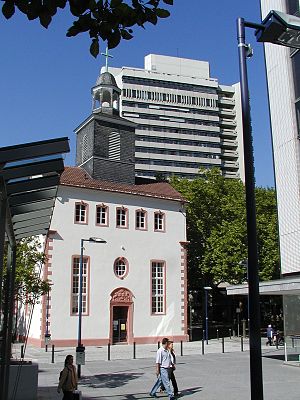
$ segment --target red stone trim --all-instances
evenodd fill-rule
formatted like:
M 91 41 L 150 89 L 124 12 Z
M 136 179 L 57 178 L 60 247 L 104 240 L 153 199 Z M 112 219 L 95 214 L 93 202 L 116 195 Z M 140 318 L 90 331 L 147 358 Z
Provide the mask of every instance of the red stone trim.
M 52 255 L 49 251 L 53 251 L 53 237 L 56 233 L 56 231 L 49 231 L 48 237 L 46 238 L 45 249 L 45 262 L 43 268 L 43 279 L 51 282 L 50 278 L 52 274 L 52 263 L 49 261 L 52 259 Z M 46 327 L 47 303 L 48 305 L 48 294 L 42 296 L 41 305 L 41 317 L 40 334 L 40 338 L 35 340 L 40 340 L 44 341 L 44 337 L 47 330 Z M 48 332 L 50 333 L 51 322 L 49 313 L 48 326 Z M 49 307 L 50 305 L 51 298 L 49 294 Z
M 181 263 L 182 270 L 180 271 L 182 272 L 181 279 L 181 288 L 183 288 L 183 290 L 181 290 L 181 295 L 182 303 L 181 309 L 183 309 L 182 318 L 183 316 L 182 325 L 182 329 L 185 335 L 189 334 L 188 333 L 187 315 L 188 311 L 188 307 L 187 286 L 187 246 L 188 242 L 180 242 L 181 248 L 181 256 L 182 260 Z
M 158 336 L 134 337 L 133 336 L 129 344 L 131 344 L 134 342 L 137 344 L 152 344 L 157 345 L 157 342 L 162 340 L 162 338 L 166 336 L 175 343 L 179 343 L 181 341 L 187 342 L 189 340 L 188 335 L 168 335 L 166 332 L 166 335 Z M 108 343 L 112 343 L 111 338 L 91 338 L 85 339 L 83 341 L 84 346 L 107 346 Z M 51 340 L 51 344 L 53 344 L 57 347 L 77 347 L 77 339 L 73 338 L 74 339 L 57 339 Z M 28 337 L 28 344 L 38 347 L 43 348 L 44 346 L 44 341 L 40 339 L 32 338 Z
M 133 335 L 133 299 L 134 297 L 132 293 L 129 289 L 122 287 L 116 289 L 111 293 L 110 310 L 110 317 L 109 340 L 111 344 L 113 341 L 113 308 L 119 306 L 123 306 L 128 307 L 127 328 L 128 326 L 127 333 L 127 343 L 130 344 L 134 342 Z

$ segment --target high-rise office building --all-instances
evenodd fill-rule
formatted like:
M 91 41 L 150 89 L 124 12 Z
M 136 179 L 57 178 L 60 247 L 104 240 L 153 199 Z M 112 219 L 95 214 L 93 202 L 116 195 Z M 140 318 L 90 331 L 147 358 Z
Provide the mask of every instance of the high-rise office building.
M 120 109 L 122 117 L 136 123 L 135 171 L 137 176 L 153 178 L 158 175 L 166 177 L 173 175 L 191 179 L 196 177 L 200 167 L 208 168 L 219 167 L 225 177 L 244 179 L 243 162 L 243 153 L 240 96 L 239 84 L 229 86 L 221 85 L 218 80 L 210 77 L 209 62 L 151 54 L 145 57 L 144 69 L 128 67 L 116 68 L 109 68 L 121 90 Z M 92 90 L 94 111 L 99 105 L 99 78 L 96 85 Z
M 277 194 L 281 264 L 282 280 L 268 283 L 268 290 L 260 289 L 261 294 L 283 294 L 284 332 L 286 353 L 285 358 L 288 362 L 298 360 L 300 356 L 299 343 L 299 337 L 295 336 L 300 330 L 299 312 L 300 308 L 300 146 L 299 142 L 300 134 L 300 51 L 286 47 L 265 43 L 265 51 L 271 120 L 275 175 Z M 294 15 L 300 16 L 300 0 L 261 0 L 262 18 L 266 16 L 271 9 Z

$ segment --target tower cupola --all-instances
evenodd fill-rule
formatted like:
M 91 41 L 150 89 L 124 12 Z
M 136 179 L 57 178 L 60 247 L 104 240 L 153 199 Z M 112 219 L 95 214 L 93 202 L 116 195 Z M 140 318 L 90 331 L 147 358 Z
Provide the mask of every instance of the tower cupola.
M 113 115 L 119 115 L 119 104 L 121 91 L 117 85 L 114 76 L 107 71 L 99 75 L 96 86 L 92 88 L 93 104 L 93 112 L 100 112 Z

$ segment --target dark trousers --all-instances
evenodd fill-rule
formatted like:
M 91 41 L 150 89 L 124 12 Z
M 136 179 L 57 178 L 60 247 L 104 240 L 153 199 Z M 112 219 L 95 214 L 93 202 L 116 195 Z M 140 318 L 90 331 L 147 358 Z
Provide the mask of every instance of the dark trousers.
M 72 400 L 74 399 L 74 395 L 73 392 L 69 391 L 63 391 L 64 395 L 62 400 Z
M 174 395 L 178 394 L 178 387 L 174 373 L 174 371 L 172 368 L 170 374 L 170 379 L 172 383 L 174 394 Z
M 174 370 L 172 369 L 170 369 L 169 380 L 170 378 L 173 388 L 174 395 L 177 395 L 178 393 L 178 387 L 176 379 L 174 374 Z M 161 384 L 161 390 L 163 390 L 164 392 L 165 389 L 163 384 Z

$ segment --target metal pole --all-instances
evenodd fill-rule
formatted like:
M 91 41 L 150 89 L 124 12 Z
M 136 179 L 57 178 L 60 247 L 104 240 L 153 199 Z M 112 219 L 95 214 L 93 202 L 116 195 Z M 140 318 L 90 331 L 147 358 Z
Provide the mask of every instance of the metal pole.
M 81 239 L 80 256 L 80 260 L 79 281 L 79 290 L 78 311 L 78 339 L 77 350 L 79 350 L 82 346 L 81 340 L 82 324 L 82 293 L 83 268 L 83 249 L 84 239 Z M 77 364 L 77 373 L 79 379 L 81 376 L 81 364 Z
M 110 347 L 111 345 L 109 341 L 108 343 L 108 360 L 109 362 L 111 358 L 110 351 Z
M 24 345 L 21 345 L 21 359 L 24 359 Z
M 4 192 L 1 192 L 1 186 L 0 188 L 0 240 L 0 324 L 1 326 L 2 316 L 2 294 L 3 278 L 4 262 L 3 264 L 4 258 L 4 252 L 5 234 L 6 218 L 7 206 L 7 202 L 5 197 L 4 196 Z
M 206 344 L 208 344 L 208 307 L 207 290 L 205 289 L 204 288 L 205 292 L 205 321 L 206 325 L 205 332 Z
M 249 287 L 248 304 L 250 324 L 249 328 L 250 332 L 250 374 L 251 396 L 251 400 L 263 400 L 263 384 L 262 371 L 261 348 L 260 325 L 259 289 L 258 268 L 257 238 L 256 221 L 255 192 L 254 162 L 250 112 L 250 107 L 248 83 L 246 57 L 247 57 L 246 50 L 248 50 L 245 40 L 245 24 L 243 18 L 237 18 L 237 30 L 239 59 L 241 90 L 242 114 L 244 153 L 246 205 L 247 217 L 248 258 L 248 283 Z
M 5 359 L 5 379 L 3 383 L 4 388 L 3 393 L 4 395 L 3 400 L 7 400 L 8 398 L 9 377 L 10 373 L 11 348 L 13 323 L 14 305 L 15 295 L 14 297 L 15 287 L 16 263 L 16 244 L 9 246 L 8 250 L 10 254 L 7 275 L 8 273 L 8 284 L 7 291 L 9 292 L 8 297 L 7 311 L 8 315 L 7 323 L 6 346 L 5 353 L 3 352 Z
M 192 308 L 191 299 L 190 301 L 190 307 L 189 305 L 190 311 L 190 341 L 192 341 Z

